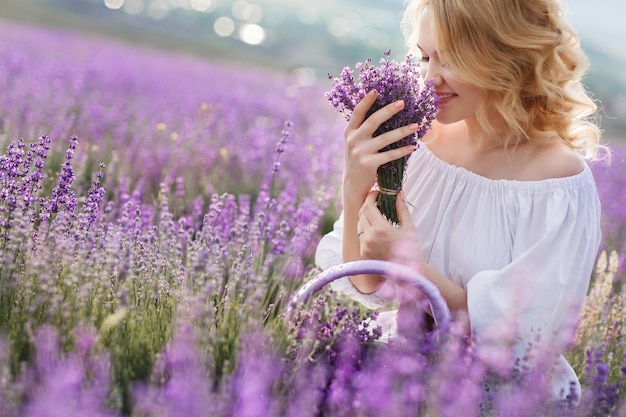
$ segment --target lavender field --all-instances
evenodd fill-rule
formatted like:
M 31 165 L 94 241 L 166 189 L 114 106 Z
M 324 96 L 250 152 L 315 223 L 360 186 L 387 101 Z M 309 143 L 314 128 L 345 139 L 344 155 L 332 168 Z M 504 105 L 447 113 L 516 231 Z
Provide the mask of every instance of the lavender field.
M 608 142 L 613 151 L 612 164 L 599 162 L 593 165 L 603 205 L 603 244 L 576 337 L 566 355 L 582 380 L 582 397 L 562 404 L 549 404 L 540 359 L 535 370 L 517 375 L 493 359 L 479 356 L 454 323 L 420 335 L 410 344 L 383 344 L 373 323 L 375 315 L 325 289 L 290 317 L 283 316 L 287 301 L 301 285 L 318 273 L 312 262 L 316 244 L 339 213 L 344 122 L 323 97 L 330 84 L 303 85 L 288 75 L 141 48 L 80 34 L 27 27 L 0 21 L 0 374 L 0 416 L 190 416 L 480 416 L 591 416 L 626 415 L 626 322 L 623 285 L 626 248 L 626 147 L 618 141 Z M 485 395 L 484 385 L 500 380 L 516 388 Z

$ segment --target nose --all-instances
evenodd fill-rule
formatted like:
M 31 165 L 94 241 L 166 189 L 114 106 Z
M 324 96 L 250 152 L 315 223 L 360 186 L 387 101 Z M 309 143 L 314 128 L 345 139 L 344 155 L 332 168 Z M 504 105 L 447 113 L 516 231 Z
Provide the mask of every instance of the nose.
M 426 81 L 430 80 L 432 77 L 434 85 L 443 85 L 443 78 L 441 74 L 441 66 L 437 64 L 434 60 L 430 59 L 426 64 L 422 64 L 421 70 L 423 79 Z

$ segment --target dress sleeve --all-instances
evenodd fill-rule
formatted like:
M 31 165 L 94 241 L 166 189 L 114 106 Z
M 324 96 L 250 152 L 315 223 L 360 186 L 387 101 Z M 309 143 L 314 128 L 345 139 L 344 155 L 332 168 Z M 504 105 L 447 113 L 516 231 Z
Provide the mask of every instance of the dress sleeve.
M 397 298 L 397 288 L 391 281 L 387 280 L 379 290 L 371 294 L 365 294 L 360 292 L 351 282 L 348 277 L 343 277 L 332 282 L 330 285 L 333 290 L 346 295 L 352 299 L 359 302 L 369 309 L 379 309 L 387 306 Z M 343 263 L 342 250 L 343 224 L 343 212 L 334 224 L 333 230 L 323 237 L 317 247 L 315 258 L 315 264 L 323 270 Z
M 590 180 L 577 187 L 556 188 L 538 198 L 530 198 L 526 195 L 515 195 L 517 208 L 516 222 L 511 228 L 514 238 L 511 262 L 501 269 L 480 271 L 470 278 L 466 284 L 470 325 L 479 345 L 500 346 L 504 343 L 511 347 L 517 358 L 524 358 L 528 352 L 528 348 L 532 343 L 532 349 L 551 349 L 556 354 L 560 354 L 570 343 L 578 316 L 585 298 L 600 242 L 600 204 L 594 182 L 590 175 Z

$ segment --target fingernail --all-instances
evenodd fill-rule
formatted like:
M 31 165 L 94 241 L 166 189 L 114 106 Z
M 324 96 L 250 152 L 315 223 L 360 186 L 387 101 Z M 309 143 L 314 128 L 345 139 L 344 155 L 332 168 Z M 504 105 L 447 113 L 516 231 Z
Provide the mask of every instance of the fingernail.
M 404 102 L 403 100 L 399 100 L 394 103 L 394 104 L 396 108 L 402 108 L 404 106 Z
M 416 123 L 412 123 L 414 124 L 410 124 L 409 127 L 410 130 L 415 131 L 419 128 L 419 125 Z
M 378 94 L 379 93 L 375 90 L 371 90 L 368 94 L 371 96 L 377 96 Z

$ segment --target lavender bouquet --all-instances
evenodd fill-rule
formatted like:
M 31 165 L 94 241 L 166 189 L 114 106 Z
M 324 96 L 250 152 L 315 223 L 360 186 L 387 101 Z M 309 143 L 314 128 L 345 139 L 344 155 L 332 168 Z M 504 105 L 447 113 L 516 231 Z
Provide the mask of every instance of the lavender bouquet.
M 419 69 L 419 63 L 413 61 L 408 54 L 402 63 L 389 59 L 390 50 L 383 53 L 384 57 L 380 61 L 380 66 L 375 68 L 370 57 L 365 62 L 355 64 L 359 72 L 357 80 L 352 69 L 345 67 L 337 79 L 329 74 L 329 79 L 333 79 L 333 88 L 324 94 L 332 105 L 349 120 L 356 105 L 370 90 L 376 90 L 379 94 L 377 100 L 368 112 L 367 116 L 387 105 L 401 99 L 405 102 L 404 108 L 396 115 L 379 126 L 373 136 L 413 123 L 418 123 L 420 127 L 416 133 L 408 136 L 380 150 L 380 152 L 413 144 L 426 133 L 435 117 L 438 99 L 435 93 L 432 80 L 422 81 Z M 399 224 L 395 203 L 396 196 L 402 187 L 408 156 L 379 166 L 377 173 L 378 194 L 377 205 L 382 214 L 393 224 Z

